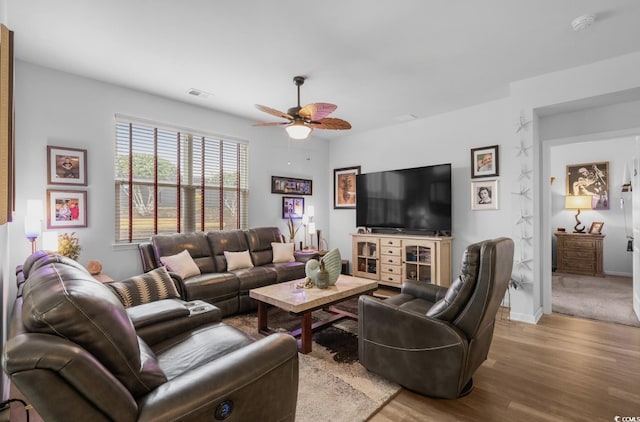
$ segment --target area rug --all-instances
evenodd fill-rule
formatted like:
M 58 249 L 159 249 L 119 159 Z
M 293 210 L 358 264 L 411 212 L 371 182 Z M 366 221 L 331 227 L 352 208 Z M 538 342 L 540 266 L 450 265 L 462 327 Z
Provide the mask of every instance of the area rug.
M 357 351 L 357 322 L 352 320 L 341 320 L 328 327 L 314 333 L 313 337 L 312 352 L 308 354 L 299 354 L 299 389 L 296 416 L 296 422 L 320 422 L 324 421 L 341 422 L 364 421 L 368 418 L 400 391 L 400 387 L 368 371 L 358 362 Z M 299 327 L 300 318 L 289 314 L 276 308 L 269 308 L 268 321 L 270 327 L 279 331 L 289 331 Z M 241 330 L 256 338 L 264 337 L 257 330 L 257 317 L 254 313 L 225 318 L 224 322 Z M 323 311 L 317 311 L 313 313 L 313 320 L 320 320 L 329 316 Z
M 609 276 L 601 277 L 595 277 L 561 273 L 554 273 L 552 277 L 552 311 L 554 312 L 602 321 L 640 327 L 640 322 L 633 311 L 632 298 L 632 281 L 630 277 Z

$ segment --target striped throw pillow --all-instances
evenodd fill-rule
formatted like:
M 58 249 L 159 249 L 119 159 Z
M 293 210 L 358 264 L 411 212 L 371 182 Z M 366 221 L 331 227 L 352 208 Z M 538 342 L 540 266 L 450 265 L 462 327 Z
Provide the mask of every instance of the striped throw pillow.
M 126 280 L 108 283 L 126 308 L 162 299 L 179 298 L 180 296 L 172 279 L 164 267 L 160 267 L 144 274 L 132 277 Z

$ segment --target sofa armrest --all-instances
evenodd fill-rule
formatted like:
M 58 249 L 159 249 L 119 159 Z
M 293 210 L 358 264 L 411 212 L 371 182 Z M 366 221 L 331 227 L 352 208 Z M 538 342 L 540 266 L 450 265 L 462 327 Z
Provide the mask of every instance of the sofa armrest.
M 447 291 L 446 287 L 414 280 L 407 280 L 403 282 L 401 289 L 401 293 L 408 294 L 417 298 L 423 299 L 432 303 L 436 302 L 444 297 Z
M 138 244 L 138 248 L 141 259 L 142 266 L 143 272 L 147 272 L 152 270 L 160 266 L 155 257 L 153 246 L 151 242 L 143 242 Z
M 302 250 L 304 251 L 294 251 L 294 257 L 296 261 L 297 262 L 307 263 L 310 259 L 314 259 L 319 260 L 320 256 L 318 252 L 316 251 L 306 251 Z
M 199 367 L 194 368 L 158 387 L 139 402 L 141 410 L 138 421 L 153 421 L 164 420 L 179 421 L 212 420 L 216 412 L 224 411 L 225 403 L 231 406 L 231 420 L 265 420 L 294 421 L 298 387 L 298 359 L 297 344 L 294 338 L 285 334 L 280 333 L 271 335 Z
M 159 342 L 204 325 L 221 321 L 222 317 L 220 309 L 213 305 L 200 300 L 196 300 L 187 302 L 180 299 L 163 299 L 127 308 L 127 312 L 133 323 L 137 333 L 148 345 L 153 345 Z

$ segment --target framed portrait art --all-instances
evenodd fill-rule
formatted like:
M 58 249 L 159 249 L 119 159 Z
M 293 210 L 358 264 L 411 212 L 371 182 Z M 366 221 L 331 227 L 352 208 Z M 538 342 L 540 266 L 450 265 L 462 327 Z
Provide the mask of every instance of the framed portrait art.
M 87 151 L 82 149 L 70 148 L 51 146 L 47 146 L 47 164 L 48 184 L 69 185 L 87 186 Z
M 592 209 L 597 210 L 606 210 L 610 208 L 608 193 L 609 189 L 609 162 L 597 162 L 593 163 L 574 164 L 566 166 L 566 196 L 577 195 L 584 195 L 591 196 L 592 200 Z
M 47 229 L 64 228 L 76 228 L 87 227 L 87 192 L 79 190 L 47 190 Z
M 499 176 L 499 145 L 494 145 L 485 147 L 471 149 L 471 177 L 474 178 Z
M 302 219 L 304 211 L 304 198 L 296 197 L 288 197 L 284 196 L 282 202 L 282 219 Z
M 360 174 L 361 166 L 353 166 L 355 167 L 350 167 L 334 169 L 334 209 L 352 209 L 356 208 L 356 175 Z
M 589 232 L 591 234 L 601 234 L 602 228 L 604 224 L 604 222 L 593 222 L 590 227 Z
M 476 181 L 471 183 L 471 210 L 498 210 L 498 180 L 487 180 L 485 181 Z

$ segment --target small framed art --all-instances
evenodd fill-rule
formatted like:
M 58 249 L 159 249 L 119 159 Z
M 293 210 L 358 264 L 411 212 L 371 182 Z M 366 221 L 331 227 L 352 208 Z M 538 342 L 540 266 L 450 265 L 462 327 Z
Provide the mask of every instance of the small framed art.
M 476 181 L 471 183 L 471 210 L 494 210 L 498 209 L 498 180 L 487 180 L 485 181 Z
M 60 228 L 76 228 L 87 227 L 87 192 L 78 190 L 47 190 L 47 228 L 51 229 Z
M 590 227 L 589 232 L 589 234 L 601 234 L 601 231 L 604 224 L 604 222 L 593 222 Z
M 471 177 L 473 178 L 499 176 L 499 145 L 494 145 L 485 147 L 471 149 Z
M 304 211 L 304 198 L 296 197 L 288 197 L 284 196 L 282 203 L 282 219 L 302 219 Z
M 312 180 L 307 179 L 289 178 L 288 177 L 272 176 L 271 179 L 271 193 L 302 195 L 312 195 Z
M 356 208 L 356 175 L 360 174 L 361 167 L 358 166 L 334 169 L 334 209 L 352 209 Z
M 51 146 L 47 146 L 47 164 L 48 184 L 69 185 L 74 185 L 87 186 L 87 151 L 82 149 L 70 148 Z

